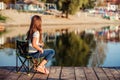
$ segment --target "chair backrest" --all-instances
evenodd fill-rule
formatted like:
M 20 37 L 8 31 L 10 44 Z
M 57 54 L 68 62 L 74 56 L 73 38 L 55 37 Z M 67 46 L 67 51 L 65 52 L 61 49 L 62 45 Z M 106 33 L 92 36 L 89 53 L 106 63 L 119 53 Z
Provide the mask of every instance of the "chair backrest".
M 28 45 L 28 41 L 26 40 L 16 40 L 16 49 L 17 53 L 19 53 L 21 55 L 27 55 L 28 53 L 28 49 L 29 49 Z

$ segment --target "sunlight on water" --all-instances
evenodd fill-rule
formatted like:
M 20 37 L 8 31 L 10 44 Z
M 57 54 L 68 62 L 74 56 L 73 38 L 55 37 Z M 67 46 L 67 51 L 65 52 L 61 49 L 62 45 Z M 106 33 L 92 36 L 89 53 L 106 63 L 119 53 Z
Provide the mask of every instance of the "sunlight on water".
M 12 66 L 10 65 L 15 66 L 16 64 L 16 55 L 14 54 L 16 54 L 14 49 L 6 48 L 1 50 L 0 51 L 0 66 Z
M 102 53 L 102 49 L 100 53 L 99 53 L 98 49 L 97 52 L 92 53 L 92 54 L 89 60 L 89 64 L 86 66 L 96 66 L 111 67 L 120 66 L 120 61 L 119 63 L 120 59 L 120 55 L 119 51 L 120 47 L 120 43 L 118 41 L 117 43 L 113 42 L 109 42 L 107 43 L 103 43 L 102 47 L 104 47 L 102 48 L 104 49 Z M 101 42 L 100 46 L 102 44 Z
M 108 51 L 106 53 L 106 57 L 102 66 L 120 66 L 120 50 L 119 52 L 120 48 L 120 43 L 108 42 L 107 45 Z
M 105 43 L 106 47 L 104 51 L 105 51 L 104 55 L 101 53 L 97 54 L 98 57 L 95 56 L 95 55 L 96 54 L 92 54 L 92 56 L 94 55 L 94 57 L 92 57 L 91 56 L 88 66 L 102 66 L 107 67 L 120 66 L 120 61 L 119 63 L 120 59 L 119 56 L 120 58 L 119 48 L 120 50 L 120 43 L 116 42 L 118 43 L 112 42 L 107 42 L 109 43 Z M 3 48 L 5 49 L 1 49 L 0 52 L 0 66 L 16 66 L 16 53 L 15 49 L 7 48 Z M 51 65 L 51 61 L 46 65 L 49 66 Z M 103 61 L 103 63 L 101 62 L 100 64 L 99 61 Z M 94 62 L 96 61 L 98 60 L 98 62 Z M 103 55 L 98 55 L 101 54 Z M 97 58 L 97 60 L 95 59 Z M 19 63 L 20 65 L 20 62 Z

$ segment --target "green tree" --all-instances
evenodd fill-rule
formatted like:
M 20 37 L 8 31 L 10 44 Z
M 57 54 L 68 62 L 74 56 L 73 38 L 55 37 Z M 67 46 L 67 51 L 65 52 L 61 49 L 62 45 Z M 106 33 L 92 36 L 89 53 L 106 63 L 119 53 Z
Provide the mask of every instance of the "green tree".
M 15 3 L 17 1 L 15 0 L 3 0 L 3 2 L 7 4 L 11 3 Z
M 8 17 L 4 16 L 0 13 L 0 22 L 5 22 L 7 18 Z
M 69 6 L 69 13 L 71 14 L 75 14 L 80 8 L 80 1 L 82 0 L 71 0 L 71 4 Z
M 46 2 L 46 0 L 38 0 L 41 2 Z
M 66 15 L 66 18 L 68 18 L 68 15 L 71 14 L 75 14 L 75 12 L 79 10 L 80 4 L 80 0 L 58 0 L 57 2 L 57 6 L 59 10 L 62 10 L 62 13 Z
M 93 34 L 85 34 L 84 32 L 82 33 L 81 34 L 81 38 L 88 44 L 91 49 L 95 49 L 96 47 L 96 42 Z
M 46 0 L 47 3 L 55 3 L 55 0 Z
M 88 5 L 87 3 L 86 8 L 93 8 L 95 5 L 95 1 L 97 0 L 88 0 Z
M 63 14 L 66 14 L 66 18 L 68 18 L 68 14 L 74 14 L 81 8 L 85 9 L 86 8 L 93 8 L 94 6 L 94 2 L 97 0 L 57 0 L 57 3 L 56 3 L 59 10 L 62 10 Z

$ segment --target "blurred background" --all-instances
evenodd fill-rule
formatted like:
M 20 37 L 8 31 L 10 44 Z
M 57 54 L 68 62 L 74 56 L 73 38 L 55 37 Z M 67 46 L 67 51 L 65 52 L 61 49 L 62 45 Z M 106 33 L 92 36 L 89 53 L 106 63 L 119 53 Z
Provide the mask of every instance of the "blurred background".
M 44 48 L 51 48 L 55 49 L 56 55 L 55 53 L 54 59 L 49 62 L 46 66 L 90 66 L 94 67 L 97 66 L 102 67 L 100 66 L 107 67 L 114 67 L 120 66 L 120 60 L 119 56 L 120 56 L 119 50 L 120 46 L 120 0 L 0 0 L 0 66 L 15 66 L 16 64 L 15 59 L 16 61 L 16 40 L 19 39 L 25 40 L 26 38 L 26 34 L 29 28 L 30 22 L 33 15 L 39 15 L 42 17 L 43 39 L 45 46 Z

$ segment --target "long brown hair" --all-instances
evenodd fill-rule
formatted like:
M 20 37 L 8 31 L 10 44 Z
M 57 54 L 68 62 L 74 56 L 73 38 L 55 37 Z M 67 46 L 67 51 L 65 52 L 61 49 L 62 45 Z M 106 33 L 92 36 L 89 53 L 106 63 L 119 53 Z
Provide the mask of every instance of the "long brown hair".
M 39 31 L 40 35 L 39 40 L 40 44 L 42 41 L 42 26 L 41 28 L 42 21 L 40 16 L 36 15 L 34 15 L 31 20 L 30 28 L 29 29 L 27 33 L 27 40 L 31 39 L 31 42 L 33 38 L 33 34 L 35 31 Z

